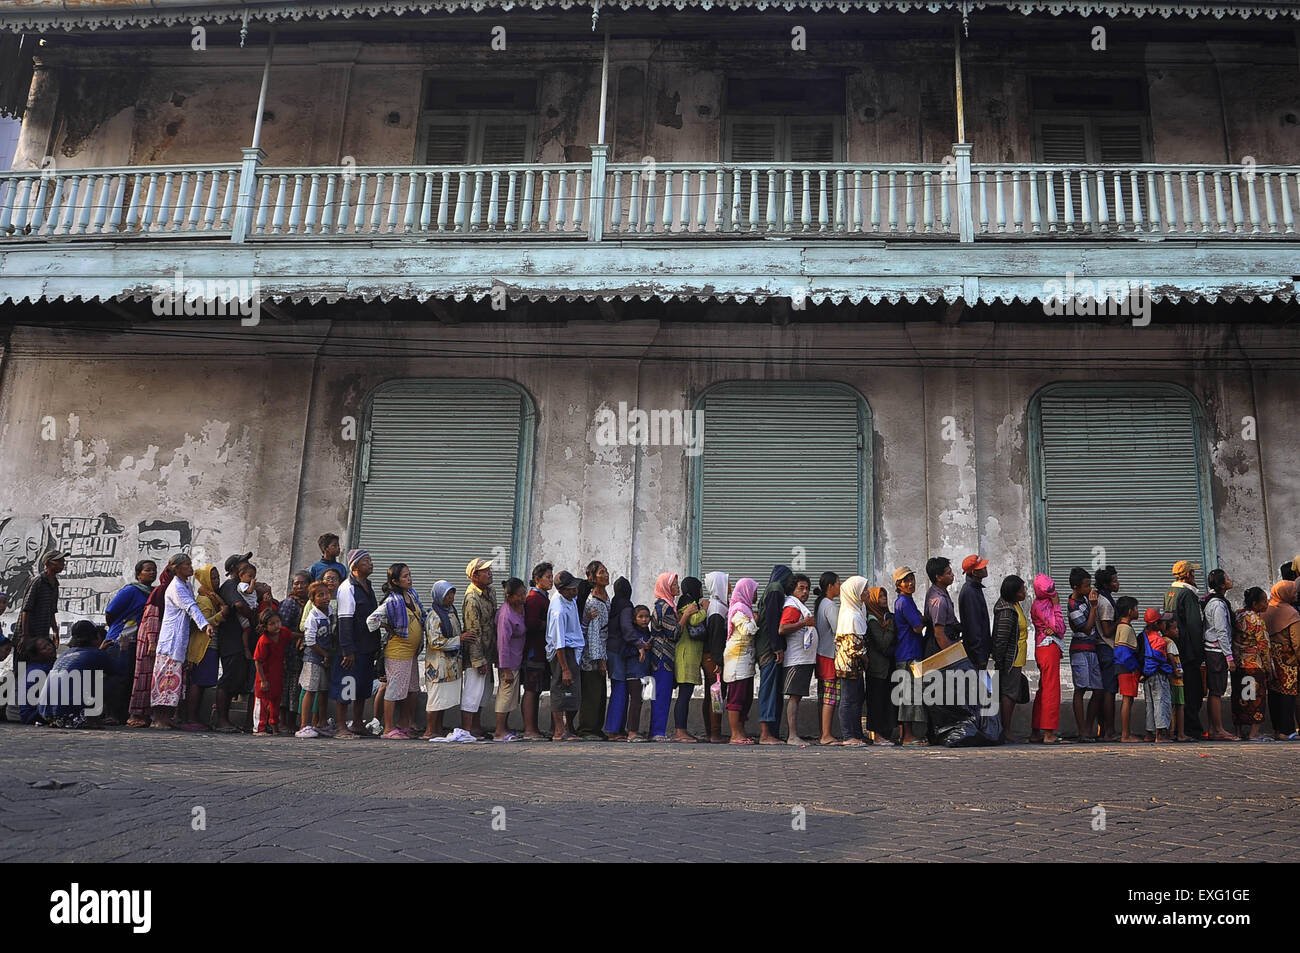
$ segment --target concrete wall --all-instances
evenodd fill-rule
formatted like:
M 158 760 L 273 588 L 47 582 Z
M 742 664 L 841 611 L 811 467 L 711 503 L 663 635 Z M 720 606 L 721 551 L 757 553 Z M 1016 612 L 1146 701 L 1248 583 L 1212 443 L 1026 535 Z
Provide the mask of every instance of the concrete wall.
M 983 552 L 1000 573 L 1032 571 L 1027 409 L 1034 391 L 1054 381 L 1096 379 L 1095 351 L 1156 347 L 1167 359 L 1148 369 L 1125 363 L 1121 379 L 1171 381 L 1190 389 L 1207 413 L 1219 561 L 1245 586 L 1271 581 L 1271 566 L 1300 548 L 1299 488 L 1290 474 L 1295 456 L 1293 373 L 1276 371 L 1206 373 L 1197 363 L 1224 348 L 1219 331 L 1197 327 L 1106 328 L 1065 325 L 1015 327 L 1016 343 L 1037 355 L 1029 370 L 998 358 L 1006 326 L 917 324 L 744 326 L 747 342 L 763 347 L 761 360 L 726 359 L 739 325 L 628 321 L 608 326 L 571 325 L 563 340 L 628 344 L 629 360 L 601 362 L 576 344 L 560 358 L 518 342 L 519 325 L 414 326 L 347 320 L 357 309 L 337 307 L 338 321 L 249 329 L 246 340 L 216 346 L 191 340 L 14 329 L 0 384 L 0 450 L 9 478 L 0 485 L 0 536 L 6 587 L 19 588 L 40 548 L 54 544 L 96 556 L 65 578 L 66 592 L 85 591 L 69 612 L 94 616 L 138 556 L 142 522 L 187 522 L 196 563 L 252 548 L 263 577 L 281 594 L 291 571 L 316 559 L 315 536 L 348 527 L 358 443 L 348 439 L 343 418 L 363 419 L 367 395 L 384 380 L 468 377 L 511 380 L 528 390 L 538 409 L 527 562 L 547 559 L 576 571 L 593 557 L 632 577 L 638 598 L 648 598 L 657 572 L 685 569 L 688 557 L 689 461 L 681 447 L 605 447 L 595 444 L 595 416 L 600 407 L 690 408 L 704 388 L 725 380 L 835 380 L 856 388 L 871 404 L 874 442 L 872 558 L 878 582 L 899 562 L 919 566 L 931 553 Z M 430 342 L 474 342 L 498 357 L 449 360 L 403 354 Z M 350 335 L 393 343 L 384 357 L 352 357 L 330 344 Z M 1248 353 L 1262 355 L 1268 329 L 1239 325 L 1237 337 Z M 655 357 L 653 347 L 663 343 L 686 346 L 698 359 L 683 363 Z M 852 364 L 842 354 L 863 344 L 878 348 L 879 357 Z M 1242 439 L 1245 417 L 1255 417 L 1259 440 Z M 978 347 L 985 358 L 974 367 L 968 354 Z
M 792 53 L 784 41 L 746 36 L 727 40 L 615 39 L 611 47 L 609 136 L 615 161 L 716 161 L 721 158 L 726 76 L 842 77 L 847 98 L 845 140 L 849 161 L 937 162 L 950 152 L 956 130 L 951 45 L 925 30 L 876 36 L 866 29 L 844 29 L 829 37 L 813 28 L 808 53 Z M 1059 29 L 1026 37 L 986 22 L 965 44 L 966 123 L 976 162 L 1032 162 L 1031 79 L 1038 76 L 1073 79 L 1082 87 L 1098 77 L 1137 76 L 1146 82 L 1155 161 L 1292 163 L 1300 161 L 1300 63 L 1292 45 L 1134 37 L 1113 26 L 1107 50 L 1092 50 L 1085 35 Z M 350 155 L 362 166 L 416 162 L 422 80 L 426 77 L 518 74 L 539 79 L 537 161 L 583 161 L 598 132 L 600 46 L 591 41 L 517 39 L 497 53 L 478 37 L 453 43 L 294 42 L 291 34 L 277 47 L 263 144 L 271 164 L 333 164 Z M 48 154 L 62 167 L 236 160 L 251 137 L 263 52 L 214 42 L 205 53 L 182 47 L 48 49 L 38 71 L 15 167 L 37 167 Z

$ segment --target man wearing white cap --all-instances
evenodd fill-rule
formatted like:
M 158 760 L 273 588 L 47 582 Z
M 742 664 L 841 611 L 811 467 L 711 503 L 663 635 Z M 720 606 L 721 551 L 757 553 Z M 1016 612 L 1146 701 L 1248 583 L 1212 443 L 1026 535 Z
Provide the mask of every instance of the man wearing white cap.
M 492 560 L 481 557 L 470 560 L 465 569 L 469 582 L 462 604 L 462 616 L 465 627 L 461 637 L 464 655 L 464 667 L 461 706 L 462 729 L 469 732 L 477 739 L 484 737 L 481 722 L 481 704 L 484 696 L 492 687 L 492 667 L 490 656 L 494 654 L 496 632 L 494 623 L 495 603 L 492 593 Z

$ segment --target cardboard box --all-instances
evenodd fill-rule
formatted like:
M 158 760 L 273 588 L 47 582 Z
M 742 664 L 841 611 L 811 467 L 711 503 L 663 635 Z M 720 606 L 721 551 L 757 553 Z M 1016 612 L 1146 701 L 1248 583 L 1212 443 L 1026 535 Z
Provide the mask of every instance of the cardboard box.
M 967 658 L 966 652 L 961 642 L 957 642 L 925 659 L 911 662 L 909 667 L 914 677 L 921 677 L 930 672 L 944 669 L 958 661 Z

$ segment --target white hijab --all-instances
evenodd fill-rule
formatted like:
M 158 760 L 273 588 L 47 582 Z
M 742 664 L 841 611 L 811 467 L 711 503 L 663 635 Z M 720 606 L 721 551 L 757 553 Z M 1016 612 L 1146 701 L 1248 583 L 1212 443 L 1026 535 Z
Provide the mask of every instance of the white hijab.
M 836 629 L 837 633 L 867 634 L 867 613 L 864 603 L 864 599 L 869 583 L 864 577 L 856 575 L 846 580 L 840 587 L 840 609 Z
M 712 572 L 705 575 L 705 584 L 706 594 L 710 603 L 706 615 L 726 617 L 729 594 L 729 575 L 725 572 Z

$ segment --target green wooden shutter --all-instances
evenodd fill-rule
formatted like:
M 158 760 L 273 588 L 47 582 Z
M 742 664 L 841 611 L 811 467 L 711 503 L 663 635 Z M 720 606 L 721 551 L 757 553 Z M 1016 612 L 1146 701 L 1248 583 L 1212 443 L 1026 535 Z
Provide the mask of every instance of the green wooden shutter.
M 491 558 L 501 549 L 507 558 L 494 567 L 500 582 L 508 575 L 516 530 L 524 399 L 513 387 L 489 383 L 408 383 L 385 388 L 374 395 L 363 461 L 356 544 L 370 550 L 380 578 L 392 562 L 409 563 L 420 597 L 425 600 L 437 579 L 448 579 L 462 594 L 466 585 L 465 566 L 475 555 Z
M 1067 593 L 1070 568 L 1080 565 L 1092 571 L 1095 547 L 1104 547 L 1105 562 L 1119 568 L 1121 594 L 1137 597 L 1142 607 L 1161 606 L 1170 583 L 1172 563 L 1183 558 L 1201 563 L 1208 550 L 1202 510 L 1201 472 L 1194 409 L 1190 399 L 1173 395 L 1042 397 L 1041 402 L 1041 456 L 1048 570 L 1061 594 Z
M 863 492 L 860 401 L 842 389 L 802 384 L 798 390 L 763 392 L 744 387 L 711 390 L 703 402 L 705 440 L 702 454 L 698 533 L 701 572 L 728 571 L 733 581 L 749 575 L 764 587 L 774 564 L 792 564 L 795 546 L 804 548 L 806 573 L 814 580 L 826 569 L 845 576 L 861 571 Z

